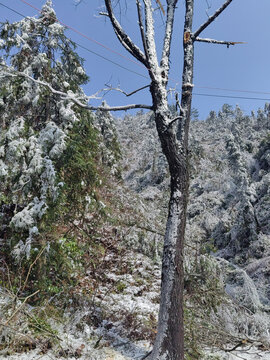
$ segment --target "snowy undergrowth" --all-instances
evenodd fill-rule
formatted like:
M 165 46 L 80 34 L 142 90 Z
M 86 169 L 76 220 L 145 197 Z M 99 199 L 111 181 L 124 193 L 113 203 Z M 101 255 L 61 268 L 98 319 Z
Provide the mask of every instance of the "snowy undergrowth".
M 118 265 L 115 259 L 112 267 L 111 260 L 112 254 L 107 255 L 104 266 L 110 265 L 110 272 L 104 275 L 103 284 L 96 289 L 95 293 L 88 296 L 75 291 L 68 301 L 69 305 L 62 315 L 51 316 L 53 307 L 45 307 L 36 314 L 36 310 L 21 301 L 17 301 L 15 307 L 11 305 L 15 300 L 6 293 L 1 294 L 1 304 L 3 332 L 0 358 L 18 359 L 44 357 L 44 359 L 59 358 L 105 359 L 140 359 L 149 349 L 155 334 L 155 330 L 159 296 L 160 272 L 157 266 L 145 256 L 128 251 L 118 259 Z M 34 316 L 39 325 L 43 327 L 37 335 L 36 330 L 31 320 Z M 90 275 L 80 280 L 85 284 L 85 290 L 92 279 Z M 21 354 L 13 354 L 17 347 L 21 351 L 28 350 L 27 355 Z M 46 314 L 46 320 L 41 322 L 41 312 Z M 18 310 L 17 316 L 12 315 Z M 13 328 L 16 333 L 11 333 Z M 60 300 L 56 300 L 56 305 Z

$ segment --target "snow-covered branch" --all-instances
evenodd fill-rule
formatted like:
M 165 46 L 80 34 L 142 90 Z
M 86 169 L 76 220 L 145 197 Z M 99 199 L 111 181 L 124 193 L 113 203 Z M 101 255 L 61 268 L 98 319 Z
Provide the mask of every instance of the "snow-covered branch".
M 32 81 L 37 84 L 45 87 L 50 90 L 51 93 L 58 95 L 67 100 L 69 100 L 80 107 L 85 109 L 95 111 L 95 110 L 106 111 L 118 111 L 134 109 L 138 108 L 142 108 L 151 110 L 152 106 L 147 105 L 143 104 L 131 104 L 127 105 L 110 107 L 108 106 L 99 106 L 97 107 L 86 104 L 82 102 L 76 97 L 75 97 L 73 93 L 66 93 L 55 89 L 48 83 L 38 80 L 37 80 L 26 74 L 22 72 L 14 71 L 11 72 L 6 72 L 5 71 L 4 76 L 10 76 L 15 77 L 17 76 L 26 78 Z M 97 99 L 96 95 L 86 97 L 89 99 Z
M 207 21 L 203 24 L 194 32 L 192 37 L 194 41 L 199 36 L 201 32 L 207 28 L 224 10 L 228 7 L 233 0 L 226 0 L 224 4 L 211 16 L 207 19 Z
M 140 30 L 142 42 L 144 47 L 145 54 L 147 61 L 147 62 L 149 62 L 149 56 L 148 50 L 146 42 L 145 33 L 143 22 L 143 19 L 141 9 L 141 5 L 140 0 L 136 0 L 136 3 L 138 15 L 138 22 Z M 148 68 L 149 67 L 149 63 L 148 64 Z
M 160 64 L 164 73 L 164 76 L 166 80 L 167 81 L 169 69 L 169 60 L 170 56 L 171 42 L 173 30 L 174 20 L 175 9 L 177 1 L 178 0 L 173 0 L 169 2 L 168 1 L 167 16 L 166 27 L 163 48 L 161 63 Z
M 245 42 L 238 42 L 226 41 L 218 40 L 207 38 L 198 38 L 198 36 L 195 40 L 195 41 L 202 42 L 210 43 L 215 44 L 227 45 L 227 47 L 232 46 L 238 44 L 245 44 Z
M 121 43 L 126 49 L 126 50 L 130 52 L 132 56 L 134 56 L 137 60 L 141 62 L 147 67 L 147 62 L 146 58 L 144 54 L 140 49 L 131 39 L 125 32 L 116 18 L 113 12 L 111 1 L 112 0 L 105 0 L 106 9 L 107 9 L 110 20 L 114 30 L 118 38 Z
M 142 0 L 144 1 L 145 11 L 145 36 L 149 59 L 149 66 L 150 66 L 149 70 L 152 78 L 156 78 L 155 77 L 159 71 L 159 67 L 156 48 L 155 35 L 154 26 L 153 13 L 152 4 L 151 0 Z

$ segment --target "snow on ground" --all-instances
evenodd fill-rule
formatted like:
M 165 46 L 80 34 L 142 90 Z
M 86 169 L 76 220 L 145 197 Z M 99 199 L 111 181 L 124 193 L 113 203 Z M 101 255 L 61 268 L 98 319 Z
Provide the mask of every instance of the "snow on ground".
M 229 352 L 227 352 L 219 350 L 207 349 L 206 352 L 206 357 L 202 360 L 257 360 L 270 360 L 270 351 L 261 351 L 256 348 L 257 347 L 252 347 L 248 346 L 250 347 L 244 347 L 241 349 Z

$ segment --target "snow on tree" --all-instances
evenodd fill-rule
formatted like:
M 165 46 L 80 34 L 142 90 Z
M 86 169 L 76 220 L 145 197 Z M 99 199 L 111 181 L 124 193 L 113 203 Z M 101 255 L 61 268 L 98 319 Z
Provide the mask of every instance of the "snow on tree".
M 257 241 L 257 229 L 256 218 L 253 205 L 257 197 L 255 188 L 250 184 L 250 180 L 247 165 L 244 157 L 244 153 L 240 146 L 241 137 L 236 124 L 234 124 L 234 132 L 228 137 L 226 146 L 229 154 L 229 160 L 233 171 L 236 190 L 234 192 L 234 198 L 237 214 L 235 223 L 230 232 L 231 244 L 231 248 L 234 248 L 236 253 L 244 249 L 247 249 L 251 242 Z M 238 117 L 240 109 L 236 107 L 236 121 L 238 121 Z
M 52 93 L 46 88 L 30 80 L 27 76 L 31 77 L 37 81 L 42 81 L 48 83 L 55 89 L 76 96 L 81 102 L 86 103 L 87 99 L 80 85 L 84 84 L 88 79 L 83 68 L 82 60 L 76 53 L 74 43 L 64 36 L 64 28 L 57 20 L 51 1 L 47 1 L 43 7 L 39 18 L 28 17 L 12 24 L 6 22 L 1 25 L 0 39 L 1 61 L 1 75 L 2 81 L 0 87 L 1 98 L 0 107 L 0 203 L 1 207 L 0 220 L 2 230 L 0 236 L 11 243 L 14 253 L 18 259 L 23 255 L 29 256 L 33 240 L 39 233 L 39 224 L 52 203 L 56 201 L 63 186 L 56 165 L 63 155 L 68 143 L 70 129 L 83 118 L 89 116 L 68 99 Z M 18 77 L 14 71 L 27 75 Z
M 100 145 L 100 149 L 102 158 L 104 164 L 108 165 L 111 169 L 111 173 L 114 175 L 120 176 L 119 160 L 121 156 L 121 154 L 116 131 L 114 120 L 110 112 L 106 111 L 97 110 L 95 117 L 96 120 L 95 123 L 101 134 L 103 141 Z M 108 107 L 105 101 L 102 103 L 102 107 L 104 108 Z

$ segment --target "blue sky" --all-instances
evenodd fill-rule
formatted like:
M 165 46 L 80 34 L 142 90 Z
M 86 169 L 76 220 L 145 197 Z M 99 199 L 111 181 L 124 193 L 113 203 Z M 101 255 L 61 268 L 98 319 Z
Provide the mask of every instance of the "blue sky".
M 194 93 L 224 96 L 236 96 L 254 98 L 270 99 L 269 73 L 270 39 L 270 0 L 234 0 L 221 16 L 202 33 L 200 37 L 205 37 L 231 41 L 243 41 L 248 43 L 230 47 L 200 43 L 195 44 L 195 60 Z M 91 80 L 85 88 L 85 92 L 90 95 L 105 87 L 106 83 L 120 87 L 128 93 L 149 83 L 146 70 L 142 67 L 126 59 L 131 57 L 119 44 L 108 20 L 98 14 L 102 10 L 103 0 L 83 0 L 79 6 L 75 7 L 73 0 L 53 0 L 54 6 L 59 19 L 100 43 L 128 57 L 124 58 L 91 41 L 86 39 L 67 29 L 67 36 L 85 47 L 138 74 L 127 71 L 85 50 L 78 48 L 78 52 L 85 60 L 85 68 Z M 218 97 L 210 97 L 194 95 L 193 100 L 193 107 L 197 108 L 201 119 L 205 119 L 211 110 L 218 111 L 225 102 L 234 106 L 238 104 L 248 115 L 253 110 L 263 107 L 266 101 L 246 99 L 238 99 Z M 170 84 L 172 88 L 180 88 L 182 68 L 182 43 L 184 4 L 184 0 L 180 0 L 176 14 L 176 24 L 174 32 L 172 57 L 171 61 Z M 225 0 L 195 0 L 194 30 L 207 19 L 206 11 L 211 15 Z M 113 91 L 106 94 L 105 99 L 109 105 L 121 105 L 131 103 L 140 103 L 151 104 L 151 100 L 147 89 L 131 97 L 127 98 L 121 94 Z M 140 39 L 137 27 L 136 12 L 132 5 L 135 1 L 125 0 L 132 7 L 127 11 L 117 12 L 126 31 L 140 46 Z M 37 11 L 25 4 L 20 0 L 0 0 L 1 3 L 10 7 L 27 16 L 37 15 Z M 21 17 L 0 5 L 0 21 L 18 21 Z M 164 28 L 162 14 L 157 11 L 156 22 L 157 31 L 156 36 L 158 45 L 162 43 L 162 36 Z M 238 92 L 203 88 L 205 87 L 264 92 L 268 94 Z M 43 0 L 28 0 L 31 5 L 41 8 Z M 164 5 L 166 0 L 160 0 Z

